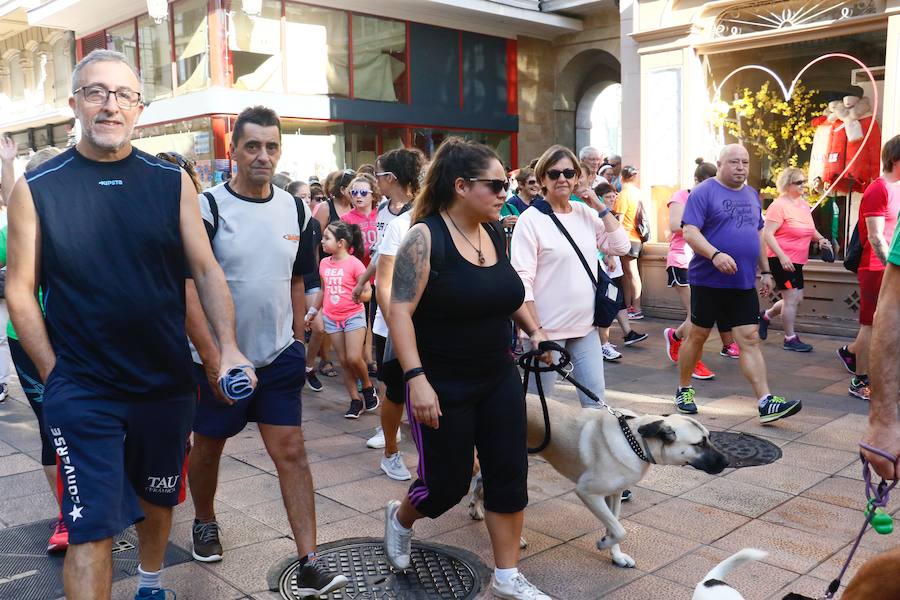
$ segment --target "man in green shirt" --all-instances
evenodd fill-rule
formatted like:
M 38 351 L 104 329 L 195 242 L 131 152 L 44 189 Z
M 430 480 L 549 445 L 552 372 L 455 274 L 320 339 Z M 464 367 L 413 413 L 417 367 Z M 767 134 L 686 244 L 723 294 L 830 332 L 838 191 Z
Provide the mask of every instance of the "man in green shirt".
M 889 252 L 887 265 L 880 291 L 878 309 L 875 315 L 870 349 L 871 363 L 870 373 L 871 387 L 869 426 L 865 439 L 866 444 L 900 457 L 900 422 L 898 418 L 898 399 L 897 392 L 900 387 L 900 363 L 897 359 L 897 351 L 900 347 L 900 226 L 895 232 Z M 896 479 L 900 470 L 899 466 L 880 456 L 864 450 L 864 455 L 878 474 L 888 480 Z M 895 184 L 892 193 L 900 193 L 900 184 Z

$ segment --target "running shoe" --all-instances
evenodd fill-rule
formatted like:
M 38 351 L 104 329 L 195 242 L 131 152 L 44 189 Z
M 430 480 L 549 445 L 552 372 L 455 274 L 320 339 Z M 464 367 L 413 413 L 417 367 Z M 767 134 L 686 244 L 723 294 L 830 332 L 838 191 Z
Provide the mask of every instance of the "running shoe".
M 507 582 L 500 584 L 493 575 L 492 577 L 491 584 L 492 591 L 495 597 L 511 600 L 551 600 L 550 596 L 544 593 L 526 579 L 522 573 L 518 573 Z
M 382 471 L 390 478 L 397 481 L 407 481 L 411 479 L 411 474 L 403 461 L 401 452 L 398 452 L 389 457 L 382 457 L 380 465 Z
M 639 333 L 633 330 L 624 336 L 624 345 L 629 346 L 636 344 L 645 340 L 650 336 L 646 333 Z
M 676 339 L 675 338 L 676 328 L 666 328 L 664 331 L 664 335 L 666 343 L 666 349 L 667 355 L 670 361 L 677 364 L 681 341 Z
M 306 383 L 309 388 L 315 392 L 321 392 L 324 386 L 318 378 L 315 369 L 307 369 L 306 374 Z
M 852 377 L 849 388 L 849 395 L 853 396 L 862 400 L 869 401 L 871 392 L 868 377 Z
M 371 386 L 360 390 L 362 394 L 364 402 L 365 412 L 372 412 L 378 408 L 380 401 L 374 386 Z
M 789 401 L 782 397 L 776 396 L 770 394 L 763 405 L 759 406 L 759 416 L 762 423 L 768 423 L 797 414 L 802 409 L 802 405 L 800 401 L 794 400 Z
M 195 518 L 193 523 L 192 532 L 192 555 L 195 560 L 208 563 L 221 561 L 223 557 L 223 550 L 219 536 L 219 527 L 215 520 L 207 522 L 201 522 Z
M 732 342 L 733 343 L 723 346 L 721 352 L 720 350 L 720 355 L 726 357 L 734 359 L 740 359 L 740 351 L 738 346 L 736 343 Z
M 64 520 L 60 514 L 57 520 L 54 530 L 48 541 L 47 552 L 51 553 L 62 552 L 66 551 L 68 546 L 68 531 Z
M 640 320 L 644 318 L 644 314 L 639 310 L 633 307 L 629 307 L 626 312 L 628 320 Z
M 378 426 L 374 435 L 368 439 L 366 444 L 368 448 L 377 449 L 383 449 L 385 446 L 385 438 L 382 426 Z M 399 428 L 397 431 L 396 438 L 398 444 L 402 439 L 402 432 Z
M 698 411 L 696 404 L 694 400 L 695 394 L 694 388 L 689 386 L 680 388 L 678 390 L 675 397 L 675 404 L 678 411 L 687 414 L 696 414 Z
M 158 588 L 140 588 L 135 595 L 135 600 L 167 600 L 167 594 L 171 592 L 171 599 L 176 600 L 177 596 L 174 590 Z
M 715 373 L 711 371 L 706 367 L 702 361 L 698 361 L 692 373 L 692 378 L 700 380 L 707 380 L 715 378 Z
M 299 570 L 296 577 L 297 588 L 295 593 L 298 597 L 303 598 L 310 596 L 318 597 L 344 587 L 349 583 L 349 579 L 345 576 L 330 570 L 324 560 L 309 560 Z
M 8 396 L 9 391 L 8 384 L 2 383 L 0 386 L 0 403 L 4 403 Z
M 851 375 L 855 375 L 857 367 L 856 355 L 848 349 L 847 345 L 841 347 L 837 350 L 837 354 L 841 360 L 844 367 Z
M 364 410 L 364 406 L 362 401 L 358 399 L 351 399 L 350 405 L 347 411 L 344 416 L 349 419 L 358 419 Z
M 783 349 L 789 351 L 799 352 L 803 353 L 810 352 L 814 349 L 810 344 L 805 343 L 800 340 L 799 336 L 796 335 L 791 338 L 785 338 L 783 344 Z
M 758 332 L 760 339 L 766 340 L 768 335 L 768 330 L 771 320 L 767 316 L 765 311 L 761 311 L 759 315 Z
M 617 351 L 615 345 L 610 343 L 602 344 L 602 352 L 604 361 L 609 362 L 615 361 L 619 360 L 623 355 Z
M 395 524 L 396 516 L 401 504 L 399 500 L 392 500 L 385 507 L 385 534 L 384 545 L 386 558 L 391 567 L 397 570 L 404 571 L 411 566 L 411 543 L 413 531 L 403 532 Z
M 624 489 L 621 496 L 621 501 L 623 502 L 627 502 L 631 501 L 633 495 L 631 490 L 629 489 Z

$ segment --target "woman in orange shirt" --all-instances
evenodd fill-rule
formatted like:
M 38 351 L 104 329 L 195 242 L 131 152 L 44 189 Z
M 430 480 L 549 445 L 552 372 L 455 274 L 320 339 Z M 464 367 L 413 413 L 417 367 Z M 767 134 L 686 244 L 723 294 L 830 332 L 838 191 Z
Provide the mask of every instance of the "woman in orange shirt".
M 642 244 L 636 225 L 636 217 L 640 203 L 641 191 L 638 186 L 638 169 L 632 166 L 625 166 L 621 171 L 622 191 L 618 196 L 612 210 L 622 223 L 631 243 L 631 249 L 627 255 L 621 257 L 625 283 L 625 299 L 627 307 L 627 314 L 629 319 L 643 319 L 643 314 L 641 310 L 641 301 L 642 285 L 637 262 L 641 252 Z

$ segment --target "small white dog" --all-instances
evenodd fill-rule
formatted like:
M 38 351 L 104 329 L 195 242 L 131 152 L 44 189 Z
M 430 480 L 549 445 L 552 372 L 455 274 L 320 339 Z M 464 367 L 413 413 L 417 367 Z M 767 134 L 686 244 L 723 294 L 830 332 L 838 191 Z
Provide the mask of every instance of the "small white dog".
M 695 588 L 692 600 L 745 600 L 740 593 L 723 581 L 730 571 L 749 561 L 758 561 L 764 559 L 769 553 L 758 549 L 746 548 L 725 559 L 709 572 L 705 577 Z

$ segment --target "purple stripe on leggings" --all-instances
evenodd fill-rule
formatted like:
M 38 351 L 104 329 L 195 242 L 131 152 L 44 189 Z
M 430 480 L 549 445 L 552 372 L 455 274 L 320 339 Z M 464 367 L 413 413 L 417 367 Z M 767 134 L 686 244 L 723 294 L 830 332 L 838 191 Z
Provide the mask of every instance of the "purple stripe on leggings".
M 410 501 L 414 506 L 418 507 L 424 500 L 428 498 L 429 494 L 428 488 L 423 485 L 414 489 L 410 492 L 408 494 Z
M 426 468 L 425 456 L 422 439 L 421 424 L 415 418 L 411 403 L 409 386 L 408 383 L 405 387 L 407 413 L 414 442 L 416 446 L 419 456 L 417 470 L 418 478 L 424 482 L 428 482 L 425 476 Z

